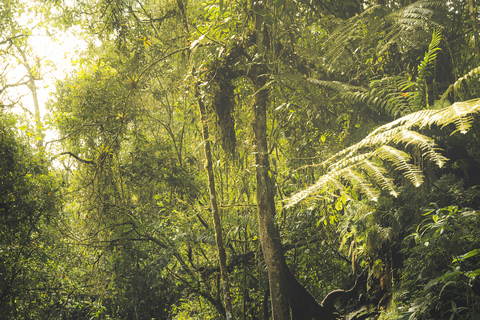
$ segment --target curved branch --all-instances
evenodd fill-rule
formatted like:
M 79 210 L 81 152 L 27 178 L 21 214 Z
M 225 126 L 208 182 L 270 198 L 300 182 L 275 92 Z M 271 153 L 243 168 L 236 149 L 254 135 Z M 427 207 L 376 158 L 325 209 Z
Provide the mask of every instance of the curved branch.
M 77 160 L 83 163 L 92 165 L 96 165 L 95 161 L 90 160 L 86 160 L 79 157 L 71 152 L 64 152 L 59 154 L 60 155 L 69 155 L 73 157 Z
M 331 292 L 326 296 L 321 303 L 322 307 L 328 310 L 334 311 L 334 304 L 337 299 L 341 298 L 345 298 L 350 299 L 355 296 L 359 288 L 365 283 L 367 276 L 366 272 L 368 268 L 365 268 L 360 275 L 356 278 L 354 286 L 351 289 L 347 290 L 338 289 Z

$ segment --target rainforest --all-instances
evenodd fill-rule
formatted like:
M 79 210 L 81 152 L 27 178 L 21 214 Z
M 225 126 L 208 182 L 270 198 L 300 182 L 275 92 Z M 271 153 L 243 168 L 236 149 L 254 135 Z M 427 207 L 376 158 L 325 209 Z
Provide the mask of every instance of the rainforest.
M 477 0 L 2 0 L 0 4 L 0 319 L 82 319 L 149 320 L 153 319 L 350 320 L 479 320 L 480 316 L 480 4 Z M 55 48 L 62 58 L 38 52 L 40 46 Z

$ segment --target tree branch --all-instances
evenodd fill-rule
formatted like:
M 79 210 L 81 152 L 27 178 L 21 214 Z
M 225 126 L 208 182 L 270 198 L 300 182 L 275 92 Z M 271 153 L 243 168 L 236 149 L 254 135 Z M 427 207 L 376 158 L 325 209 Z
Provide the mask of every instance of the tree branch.
M 96 165 L 95 161 L 90 160 L 86 160 L 79 157 L 71 152 L 64 152 L 59 154 L 60 155 L 69 155 L 73 157 L 77 160 L 83 163 L 92 165 Z

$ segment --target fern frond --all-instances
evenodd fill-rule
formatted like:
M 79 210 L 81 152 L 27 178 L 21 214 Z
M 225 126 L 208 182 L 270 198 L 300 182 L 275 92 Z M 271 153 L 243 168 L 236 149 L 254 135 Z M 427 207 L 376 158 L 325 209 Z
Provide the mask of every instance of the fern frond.
M 375 180 L 382 188 L 390 191 L 390 194 L 397 198 L 398 193 L 395 189 L 392 179 L 387 177 L 386 174 L 389 172 L 383 167 L 378 165 L 373 162 L 366 159 L 360 163 L 359 167 L 364 170 L 368 175 L 372 176 Z
M 435 13 L 445 8 L 445 2 L 441 0 L 420 0 L 393 12 L 385 18 L 399 28 L 403 30 L 410 30 L 420 28 L 425 29 L 429 27 L 442 27 L 431 18 Z
M 415 112 L 379 127 L 361 141 L 335 154 L 316 166 L 325 166 L 331 163 L 326 174 L 320 177 L 314 185 L 294 195 L 288 202 L 288 207 L 292 206 L 312 194 L 318 192 L 327 185 L 338 184 L 338 178 L 342 177 L 351 180 L 355 180 L 354 170 L 357 168 L 364 171 L 375 179 L 379 184 L 392 192 L 391 186 L 388 186 L 388 179 L 381 169 L 368 166 L 376 166 L 368 160 L 374 156 L 392 163 L 395 168 L 404 172 L 404 174 L 415 186 L 419 186 L 423 181 L 423 176 L 419 168 L 408 162 L 412 159 L 407 153 L 386 145 L 390 143 L 401 143 L 416 145 L 423 151 L 423 155 L 441 166 L 446 160 L 434 147 L 433 140 L 410 129 L 414 127 L 422 128 L 433 125 L 444 127 L 449 124 L 455 123 L 458 132 L 464 133 L 470 128 L 474 113 L 480 113 L 480 98 L 467 101 L 458 102 L 439 110 L 423 110 Z M 370 198 L 375 198 L 375 192 L 367 182 L 357 182 L 361 188 L 366 187 L 363 191 L 369 193 Z M 374 152 L 369 151 L 381 144 Z
M 457 102 L 453 104 L 449 107 L 439 110 L 440 112 L 436 118 L 435 124 L 439 125 L 443 127 L 451 123 L 455 123 L 457 128 L 452 134 L 458 131 L 462 133 L 466 133 L 471 126 L 473 120 L 472 113 L 480 111 L 480 99 L 476 99 L 467 101 Z
M 428 108 L 428 98 L 427 77 L 430 77 L 431 75 L 430 69 L 434 62 L 437 56 L 438 51 L 441 50 L 438 46 L 441 40 L 441 35 L 439 30 L 434 30 L 431 41 L 429 45 L 428 51 L 425 53 L 424 58 L 421 62 L 418 67 L 418 73 L 416 81 L 418 88 L 415 93 L 413 96 L 412 94 L 411 103 L 414 109 L 419 109 Z
M 360 154 L 355 154 L 351 156 L 347 156 L 343 158 L 343 159 L 339 161 L 334 163 L 328 168 L 329 172 L 333 172 L 340 169 L 346 168 L 346 167 L 355 165 L 362 162 L 366 159 L 370 158 L 374 155 L 373 151 L 368 153 Z
M 327 88 L 336 92 L 345 100 L 354 103 L 363 103 L 367 104 L 370 108 L 375 109 L 382 109 L 389 105 L 389 101 L 385 99 L 380 95 L 376 95 L 372 90 L 368 91 L 364 88 L 359 86 L 355 86 L 345 83 L 337 81 L 330 81 L 308 78 L 307 81 L 314 84 L 324 88 Z
M 437 166 L 441 168 L 445 163 L 448 159 L 444 157 L 437 151 L 441 151 L 434 147 L 435 144 L 433 139 L 419 133 L 415 131 L 407 130 L 401 130 L 392 139 L 396 144 L 403 143 L 407 146 L 411 144 L 416 146 L 420 148 L 423 152 L 422 156 L 431 161 L 435 162 Z
M 423 182 L 423 176 L 421 171 L 418 167 L 414 165 L 409 163 L 411 156 L 405 152 L 389 146 L 384 145 L 377 149 L 375 153 L 380 159 L 392 162 L 393 166 L 397 169 L 403 171 L 406 178 L 410 180 L 416 187 L 420 186 Z
M 362 30 L 365 20 L 373 23 L 377 23 L 380 21 L 376 21 L 371 17 L 378 15 L 382 15 L 383 8 L 379 5 L 374 5 L 358 15 L 349 19 L 341 24 L 332 32 L 330 37 L 326 40 L 325 47 L 327 48 L 326 57 L 327 61 L 330 61 L 330 65 L 334 64 L 337 60 L 342 61 L 352 60 L 351 48 L 357 48 L 360 41 L 363 36 L 363 30 Z
M 448 98 L 448 96 L 452 94 L 456 91 L 457 91 L 464 81 L 467 81 L 471 79 L 478 78 L 480 75 L 480 66 L 471 70 L 463 76 L 459 78 L 456 82 L 450 85 L 447 89 L 442 95 L 440 99 L 441 100 L 443 106 L 443 101 Z
M 403 76 L 393 76 L 391 77 L 387 77 L 379 80 L 375 80 L 370 83 L 370 87 L 369 94 L 374 96 L 381 100 L 386 101 L 379 107 L 383 107 L 387 114 L 395 116 L 410 111 L 408 100 L 410 93 L 405 93 L 405 90 L 409 88 L 408 84 L 413 83 Z M 412 84 L 416 86 L 416 83 Z
M 443 26 L 432 18 L 440 15 L 437 13 L 446 12 L 445 0 L 419 0 L 407 6 L 402 7 L 374 5 L 363 12 L 361 14 L 351 18 L 340 25 L 331 33 L 325 44 L 326 52 L 325 56 L 328 67 L 334 71 L 335 66 L 342 64 L 356 63 L 362 52 L 362 48 L 376 48 L 376 52 L 380 55 L 389 50 L 392 44 L 402 45 L 410 45 L 413 33 L 420 30 L 435 29 L 441 29 Z
M 342 177 L 353 182 L 355 184 L 359 185 L 361 190 L 373 201 L 377 201 L 380 193 L 379 190 L 374 187 L 362 174 L 357 171 L 350 169 L 352 168 L 348 168 L 343 171 Z
M 286 208 L 290 207 L 301 201 L 310 195 L 320 193 L 328 188 L 329 185 L 334 184 L 341 184 L 337 181 L 337 177 L 342 176 L 340 175 L 344 172 L 341 170 L 328 174 L 324 175 L 319 178 L 316 183 L 301 191 L 292 196 L 288 201 Z

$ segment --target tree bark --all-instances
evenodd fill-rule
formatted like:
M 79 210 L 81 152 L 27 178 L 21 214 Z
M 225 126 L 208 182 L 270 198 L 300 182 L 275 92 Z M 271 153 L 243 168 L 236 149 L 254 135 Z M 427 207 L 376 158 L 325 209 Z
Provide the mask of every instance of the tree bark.
M 336 318 L 333 312 L 325 310 L 314 298 L 296 279 L 290 271 L 286 263 L 279 232 L 275 222 L 275 214 L 274 187 L 269 164 L 267 137 L 267 110 L 269 89 L 265 88 L 268 70 L 265 57 L 268 52 L 270 45 L 267 28 L 262 17 L 263 5 L 257 2 L 255 10 L 255 30 L 254 39 L 256 40 L 257 54 L 264 57 L 263 63 L 253 66 L 249 75 L 254 85 L 255 97 L 253 107 L 254 120 L 253 118 L 254 142 L 253 151 L 255 155 L 257 194 L 257 209 L 259 237 L 268 273 L 273 320 L 290 320 L 290 307 L 293 320 L 332 320 Z
M 215 183 L 213 169 L 213 164 L 209 137 L 209 133 L 205 107 L 203 102 L 198 93 L 198 88 L 196 88 L 196 95 L 201 115 L 202 129 L 204 143 L 205 161 L 206 159 L 205 167 L 208 177 L 208 185 L 210 197 L 210 201 L 215 233 L 216 242 L 220 267 L 220 271 L 222 283 L 222 287 L 224 299 L 226 320 L 230 320 L 233 319 L 233 312 L 230 295 L 230 287 L 228 277 L 228 272 L 226 260 L 226 254 L 223 239 L 220 216 L 218 211 L 218 207 L 216 197 Z
M 286 279 L 283 268 L 284 258 L 279 233 L 275 223 L 275 210 L 273 186 L 270 177 L 271 172 L 269 166 L 267 138 L 267 111 L 268 91 L 264 87 L 266 83 L 266 71 L 263 63 L 254 67 L 250 76 L 254 85 L 255 98 L 253 106 L 253 118 L 254 141 L 253 151 L 255 155 L 256 177 L 257 190 L 256 194 L 257 198 L 257 213 L 259 236 L 269 279 L 270 295 L 273 319 L 276 320 L 286 320 L 290 318 L 290 314 L 288 302 L 286 295 L 287 289 Z M 264 8 L 262 3 L 258 2 L 255 5 L 255 32 L 254 39 L 256 40 L 257 54 L 265 57 L 269 43 L 263 18 L 260 13 Z
M 257 92 L 254 105 L 254 119 L 253 123 L 255 140 L 254 150 L 255 156 L 257 191 L 257 208 L 259 236 L 268 273 L 273 317 L 274 320 L 285 320 L 290 319 L 288 303 L 285 294 L 287 291 L 287 283 L 283 268 L 284 259 L 279 234 L 274 221 L 275 217 L 275 210 L 273 188 L 271 184 L 267 144 L 267 125 L 266 118 L 267 96 L 267 91 L 262 89 L 265 83 L 264 77 L 258 76 L 254 84 L 254 91 Z

